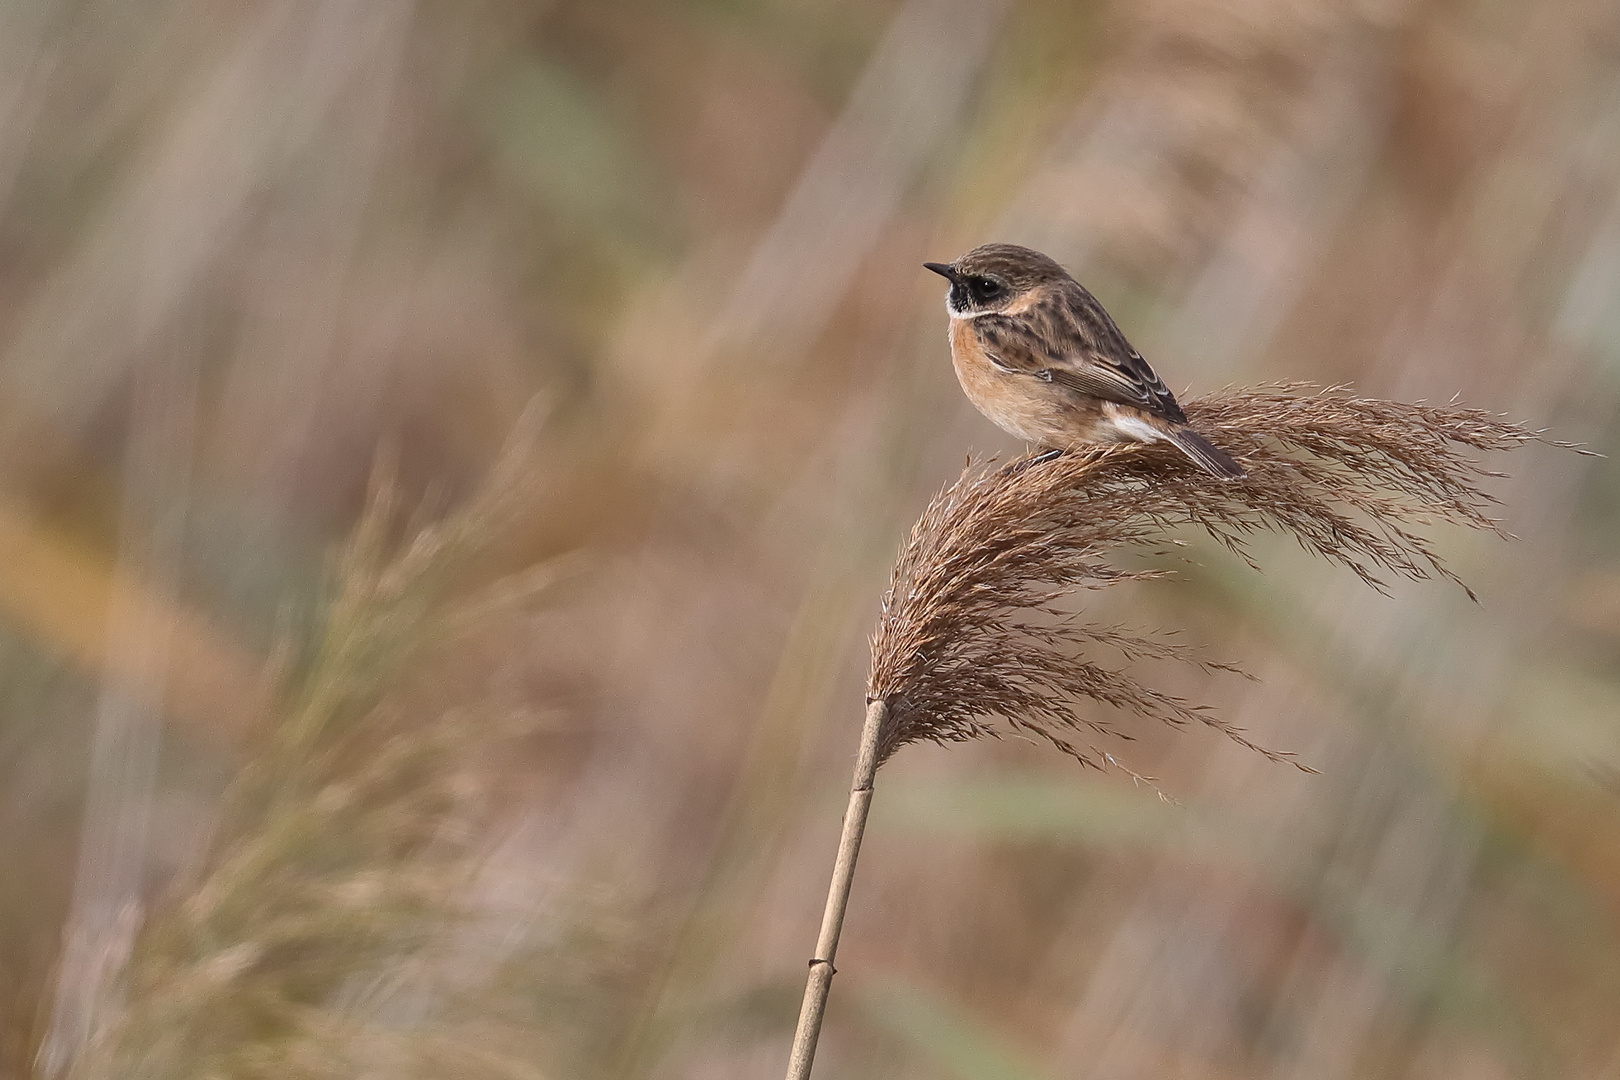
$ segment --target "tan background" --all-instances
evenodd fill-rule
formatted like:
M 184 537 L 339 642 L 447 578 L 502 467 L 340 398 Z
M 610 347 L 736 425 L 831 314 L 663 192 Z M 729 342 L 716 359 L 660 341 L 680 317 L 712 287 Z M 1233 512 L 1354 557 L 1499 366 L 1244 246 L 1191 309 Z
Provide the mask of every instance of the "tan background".
M 995 238 L 1047 249 L 1094 289 L 1177 393 L 1273 379 L 1345 382 L 1379 397 L 1465 399 L 1614 454 L 1620 435 L 1620 12 L 1596 0 L 1165 0 L 1115 4 L 1028 0 L 415 0 L 10 0 L 0 18 L 0 1071 L 139 1075 L 484 1075 L 743 1078 L 780 1070 L 823 895 L 861 709 L 865 637 L 903 530 L 967 456 L 1018 450 L 960 397 L 947 364 L 941 283 L 918 266 Z M 1022 742 L 907 750 L 882 773 L 818 1066 L 824 1077 L 1620 1077 L 1620 474 L 1609 460 L 1532 447 L 1498 463 L 1508 542 L 1457 534 L 1444 547 L 1482 602 L 1433 582 L 1377 594 L 1282 544 L 1259 544 L 1265 575 L 1200 545 L 1179 580 L 1085 599 L 1113 619 L 1185 632 L 1260 680 L 1163 678 L 1322 771 L 1305 777 L 1205 734 L 1145 729 L 1119 752 L 1183 802 L 1180 809 Z M 448 859 L 437 816 L 414 847 L 361 834 L 334 863 L 330 824 L 278 844 L 267 883 L 327 874 L 298 910 L 326 928 L 283 949 L 256 910 L 181 947 L 160 933 L 280 820 L 231 796 L 312 683 L 339 546 L 358 520 L 380 446 L 393 448 L 401 505 L 427 519 L 466 503 L 534 399 L 545 414 L 517 502 L 455 573 L 454 598 L 532 566 L 542 588 L 436 648 L 430 662 L 383 666 L 377 696 L 408 731 L 461 715 L 526 717 L 525 735 L 481 761 L 489 801 Z M 375 897 L 431 871 L 434 902 L 370 938 Z

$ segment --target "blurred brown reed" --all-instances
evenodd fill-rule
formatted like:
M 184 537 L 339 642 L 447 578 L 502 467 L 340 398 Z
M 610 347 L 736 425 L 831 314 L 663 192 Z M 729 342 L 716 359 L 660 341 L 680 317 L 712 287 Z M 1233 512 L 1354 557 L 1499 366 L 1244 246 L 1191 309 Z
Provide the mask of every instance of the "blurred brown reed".
M 1306 550 L 1350 569 L 1369 585 L 1383 589 L 1383 575 L 1460 582 L 1421 530 L 1443 522 L 1502 532 L 1486 511 L 1495 500 L 1482 485 L 1491 475 L 1472 453 L 1503 450 L 1543 439 L 1541 433 L 1482 410 L 1365 399 L 1338 388 L 1283 384 L 1192 399 L 1185 408 L 1192 423 L 1243 462 L 1249 477 L 1236 483 L 1212 478 L 1163 446 L 1124 445 L 1056 456 L 1027 456 L 997 470 L 973 465 L 929 503 L 900 552 L 872 642 L 867 718 L 832 883 L 789 1068 L 789 1080 L 808 1076 L 833 969 L 833 961 L 877 768 L 902 746 L 923 740 L 943 744 L 999 735 L 997 724 L 1040 737 L 1088 767 L 1112 766 L 1144 780 L 1095 744 L 1076 745 L 1074 735 L 1131 737 L 1084 708 L 1101 704 L 1176 726 L 1200 722 L 1274 761 L 1291 761 L 1292 754 L 1263 748 L 1207 708 L 1154 688 L 1126 670 L 1137 659 L 1167 659 L 1235 671 L 1146 632 L 1090 623 L 1058 603 L 1076 591 L 1163 575 L 1159 569 L 1126 569 L 1112 560 L 1118 553 L 1174 547 L 1178 527 L 1198 528 L 1255 567 L 1247 541 L 1261 531 L 1291 535 Z
M 119 1007 L 104 1009 L 89 1044 L 69 1056 L 70 1069 L 42 1060 L 43 1073 L 75 1076 L 344 1076 L 378 1067 L 396 1075 L 533 1076 L 522 1055 L 505 1055 L 471 1032 L 482 1012 L 454 1017 L 460 986 L 450 969 L 451 937 L 473 917 L 465 898 L 498 800 L 489 763 L 541 726 L 537 716 L 465 704 L 422 710 L 402 705 L 397 690 L 413 676 L 432 679 L 445 648 L 501 610 L 527 606 L 551 579 L 540 565 L 465 594 L 469 570 L 524 509 L 538 478 L 530 455 L 539 411 L 531 407 L 482 487 L 436 522 L 403 510 L 389 457 L 375 469 L 366 511 L 333 568 L 331 599 L 307 640 L 282 649 L 283 686 L 273 724 L 260 733 L 227 796 L 213 844 L 192 880 L 144 920 L 127 961 L 117 973 Z

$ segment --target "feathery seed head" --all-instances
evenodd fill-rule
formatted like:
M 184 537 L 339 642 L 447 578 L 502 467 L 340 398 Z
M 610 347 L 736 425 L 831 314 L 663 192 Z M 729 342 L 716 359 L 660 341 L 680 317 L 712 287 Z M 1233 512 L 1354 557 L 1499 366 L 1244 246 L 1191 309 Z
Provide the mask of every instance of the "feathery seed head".
M 1164 446 L 1111 446 L 1032 465 L 1027 458 L 995 471 L 973 466 L 931 501 L 900 552 L 873 639 L 868 698 L 889 702 L 889 720 L 881 736 L 880 761 L 911 741 L 955 742 L 1012 731 L 1036 735 L 1089 766 L 1119 765 L 1089 739 L 1101 735 L 1126 736 L 1083 710 L 1101 703 L 1177 726 L 1201 722 L 1277 761 L 1290 756 L 1258 747 L 1214 713 L 1147 686 L 1126 670 L 1135 659 L 1168 657 L 1216 669 L 1181 646 L 1133 631 L 1086 623 L 1053 607 L 1066 594 L 1154 575 L 1116 566 L 1113 553 L 1158 542 L 1169 528 L 1192 524 L 1252 565 L 1245 541 L 1256 532 L 1290 533 L 1307 550 L 1346 567 L 1377 589 L 1386 575 L 1419 579 L 1442 577 L 1461 584 L 1418 529 L 1443 521 L 1500 532 L 1485 510 L 1493 501 L 1480 485 L 1490 474 L 1470 455 L 1542 440 L 1539 433 L 1481 410 L 1365 399 L 1337 389 L 1286 383 L 1253 391 L 1225 392 L 1186 403 L 1190 422 L 1244 462 L 1249 476 L 1236 484 L 1213 479 Z

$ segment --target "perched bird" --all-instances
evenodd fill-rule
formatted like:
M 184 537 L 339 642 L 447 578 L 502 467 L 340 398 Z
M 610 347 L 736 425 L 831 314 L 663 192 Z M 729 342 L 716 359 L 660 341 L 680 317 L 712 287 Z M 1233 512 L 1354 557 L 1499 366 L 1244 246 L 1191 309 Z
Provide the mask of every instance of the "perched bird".
M 1169 442 L 1206 472 L 1225 480 L 1246 476 L 1236 460 L 1189 427 L 1185 416 L 1166 385 L 1129 342 L 1094 296 L 1051 258 L 1034 250 L 1010 244 L 987 244 L 974 249 L 951 263 L 924 263 L 926 268 L 950 280 L 947 304 L 953 365 L 963 389 L 975 406 L 1001 428 L 1034 444 L 1058 451 L 1121 442 Z

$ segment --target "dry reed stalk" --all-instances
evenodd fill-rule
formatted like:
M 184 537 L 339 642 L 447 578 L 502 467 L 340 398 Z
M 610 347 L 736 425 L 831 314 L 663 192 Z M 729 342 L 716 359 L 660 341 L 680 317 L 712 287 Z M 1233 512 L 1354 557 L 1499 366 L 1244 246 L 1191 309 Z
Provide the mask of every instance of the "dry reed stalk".
M 872 640 L 867 709 L 852 794 L 787 1075 L 789 1080 L 808 1078 L 833 973 L 832 965 L 877 768 L 902 746 L 923 740 L 942 744 L 1000 735 L 999 726 L 1037 736 L 1087 766 L 1116 768 L 1144 781 L 1089 739 L 1103 734 L 1129 740 L 1103 717 L 1080 714 L 1076 708 L 1097 703 L 1177 726 L 1199 722 L 1274 761 L 1294 763 L 1291 754 L 1262 748 L 1212 711 L 1146 685 L 1125 669 L 1137 659 L 1174 659 L 1207 669 L 1236 670 L 1198 659 L 1188 648 L 1128 629 L 1085 622 L 1058 602 L 1076 591 L 1158 576 L 1162 571 L 1124 569 L 1109 560 L 1117 552 L 1175 546 L 1172 529 L 1193 525 L 1255 567 L 1246 540 L 1262 531 L 1291 535 L 1308 551 L 1348 568 L 1380 591 L 1383 575 L 1460 582 L 1418 529 L 1445 522 L 1502 533 L 1486 510 L 1495 501 L 1481 486 L 1492 474 L 1469 455 L 1543 441 L 1540 433 L 1481 410 L 1356 398 L 1342 389 L 1281 384 L 1250 391 L 1225 392 L 1186 403 L 1190 422 L 1243 462 L 1249 477 L 1236 483 L 1214 479 L 1161 446 L 1117 446 L 1045 459 L 1029 456 L 998 470 L 968 465 L 962 476 L 929 503 L 900 552 Z M 1110 662 L 1084 654 L 1088 647 L 1115 658 Z
M 879 736 L 887 720 L 888 707 L 880 700 L 868 704 L 852 785 L 822 924 L 813 958 L 788 1069 L 789 1080 L 808 1077 L 823 1020 L 832 977 L 835 973 L 834 960 L 871 799 L 878 758 Z

